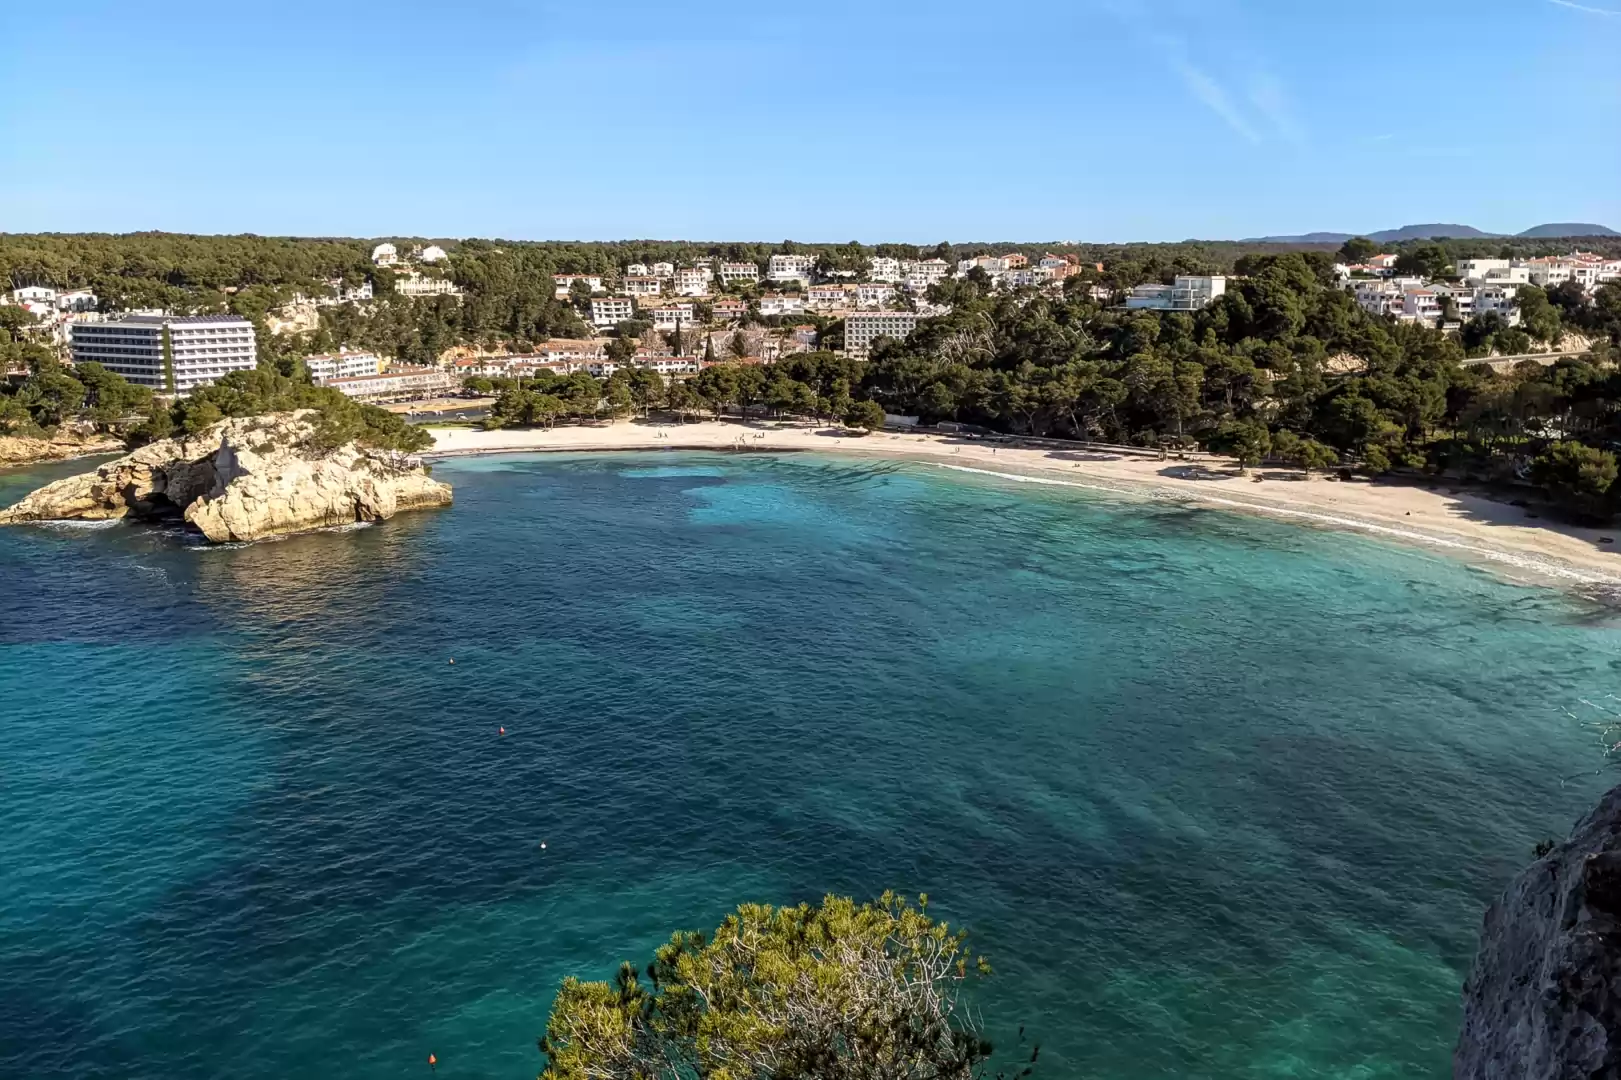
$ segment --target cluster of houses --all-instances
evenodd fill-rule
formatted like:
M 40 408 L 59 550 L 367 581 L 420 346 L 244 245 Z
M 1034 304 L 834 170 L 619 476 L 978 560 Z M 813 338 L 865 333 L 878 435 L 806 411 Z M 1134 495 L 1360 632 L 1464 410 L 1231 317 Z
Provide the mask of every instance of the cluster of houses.
M 1401 275 L 1396 272 L 1397 255 L 1379 254 L 1360 264 L 1336 266 L 1343 287 L 1351 291 L 1359 305 L 1371 314 L 1435 326 L 1452 324 L 1485 314 L 1498 314 L 1510 325 L 1517 325 L 1520 319 L 1517 304 L 1518 288 L 1527 285 L 1551 288 L 1573 281 L 1589 292 L 1608 282 L 1621 279 L 1621 260 L 1579 251 L 1566 255 L 1522 259 L 1502 258 L 1459 259 L 1454 269 L 1457 281 L 1436 281 L 1419 275 Z
M 98 318 L 99 301 L 96 295 L 89 289 L 61 290 L 44 286 L 25 286 L 10 291 L 10 303 L 29 312 L 37 322 L 40 336 L 52 344 L 61 345 L 67 343 L 70 325 L 74 320 L 87 321 Z

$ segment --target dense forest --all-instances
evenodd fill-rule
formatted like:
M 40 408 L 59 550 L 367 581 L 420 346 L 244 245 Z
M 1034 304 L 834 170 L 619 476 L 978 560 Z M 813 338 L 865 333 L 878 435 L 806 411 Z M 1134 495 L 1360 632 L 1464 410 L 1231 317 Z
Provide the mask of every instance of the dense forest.
M 1248 463 L 1270 457 L 1320 467 L 1336 461 L 1371 472 L 1423 472 L 1539 486 L 1578 516 L 1605 517 L 1617 510 L 1616 453 L 1620 448 L 1621 284 L 1610 283 L 1588 298 L 1575 286 L 1521 290 L 1519 327 L 1484 316 L 1454 334 L 1370 316 L 1333 282 L 1332 263 L 1367 252 L 1365 241 L 1341 249 L 1212 243 L 1069 247 L 1085 261 L 1105 264 L 1070 278 L 1061 296 L 992 291 L 979 273 L 939 284 L 930 299 L 952 306 L 949 315 L 923 320 L 909 341 L 881 343 L 868 364 L 815 352 L 767 368 L 727 364 L 667 389 L 628 372 L 593 391 L 575 377 L 502 387 L 493 422 L 524 423 L 667 408 L 680 412 L 745 409 L 870 421 L 873 408 L 1017 433 L 1226 450 Z M 324 307 L 315 333 L 261 337 L 265 379 L 296 379 L 302 353 L 343 344 L 374 347 L 403 360 L 434 360 L 450 344 L 503 342 L 509 345 L 587 333 L 575 303 L 553 298 L 555 272 L 610 272 L 631 261 L 688 261 L 703 256 L 761 260 L 777 251 L 813 251 L 830 269 L 860 269 L 871 254 L 964 256 L 985 250 L 1041 252 L 1052 245 L 877 245 L 459 242 L 444 269 L 466 296 L 410 299 L 391 293 L 392 274 L 370 264 L 372 241 L 138 235 L 0 235 L 0 271 L 14 284 L 90 287 L 111 307 L 160 306 L 179 311 L 233 310 L 261 322 L 269 308 L 334 278 L 375 281 L 380 296 L 373 304 Z M 223 413 L 304 393 L 281 384 L 207 392 L 168 410 L 152 409 L 102 372 L 64 371 L 29 339 L 19 309 L 0 308 L 0 360 L 28 365 L 31 376 L 0 399 L 0 424 L 44 426 L 66 417 L 150 411 L 148 434 L 197 424 L 212 405 Z M 1129 312 L 1093 300 L 1091 284 L 1117 289 L 1199 270 L 1238 274 L 1226 296 L 1197 314 Z M 1404 269 L 1442 275 L 1457 258 L 1565 252 L 1569 241 L 1480 239 L 1392 244 Z M 1586 355 L 1505 373 L 1463 363 L 1470 355 L 1515 354 L 1558 342 L 1569 331 L 1596 343 Z M 1583 241 L 1603 254 L 1621 254 L 1621 239 Z M 380 426 L 375 438 L 409 440 Z M 822 341 L 839 341 L 836 322 Z

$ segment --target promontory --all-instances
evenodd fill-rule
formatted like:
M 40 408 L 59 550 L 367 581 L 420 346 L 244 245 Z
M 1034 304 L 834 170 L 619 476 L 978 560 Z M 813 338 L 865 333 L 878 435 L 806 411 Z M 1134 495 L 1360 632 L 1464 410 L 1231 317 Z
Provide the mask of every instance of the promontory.
M 400 511 L 446 506 L 453 500 L 450 485 L 432 479 L 422 461 L 409 453 L 326 439 L 321 412 L 307 410 L 225 419 L 191 435 L 154 441 L 88 472 L 40 488 L 0 514 L 0 524 L 57 520 L 158 519 L 180 517 L 213 542 L 248 541 L 333 526 L 388 519 Z

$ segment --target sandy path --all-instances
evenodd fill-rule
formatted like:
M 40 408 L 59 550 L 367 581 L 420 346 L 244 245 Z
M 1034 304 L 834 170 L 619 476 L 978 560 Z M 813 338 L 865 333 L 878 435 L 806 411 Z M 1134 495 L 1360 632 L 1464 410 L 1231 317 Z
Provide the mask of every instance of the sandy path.
M 438 454 L 550 451 L 660 450 L 667 449 L 813 451 L 931 462 L 944 467 L 1007 475 L 1015 480 L 1107 489 L 1130 495 L 1164 498 L 1330 527 L 1346 528 L 1435 549 L 1491 567 L 1516 580 L 1621 586 L 1621 544 L 1604 544 L 1606 532 L 1528 518 L 1525 510 L 1477 496 L 1400 485 L 1293 479 L 1290 474 L 1266 469 L 1264 482 L 1236 474 L 1229 462 L 1202 454 L 1166 461 L 1099 450 L 1003 445 L 939 435 L 884 432 L 864 437 L 842 436 L 823 427 L 789 424 L 694 423 L 682 425 L 624 422 L 608 425 L 529 430 L 432 429 Z

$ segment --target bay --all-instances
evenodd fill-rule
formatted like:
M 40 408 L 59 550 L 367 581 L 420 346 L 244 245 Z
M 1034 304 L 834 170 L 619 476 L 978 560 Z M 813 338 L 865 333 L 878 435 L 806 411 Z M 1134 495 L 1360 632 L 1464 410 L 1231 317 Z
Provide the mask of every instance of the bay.
M 977 999 L 1002 1045 L 1024 1024 L 1050 1077 L 1445 1077 L 1481 913 L 1542 838 L 1563 834 L 1606 784 L 1595 726 L 1618 682 L 1618 633 L 1611 617 L 1561 593 L 1507 585 L 1469 566 L 1357 536 L 908 466 L 808 456 L 644 455 L 468 458 L 439 464 L 456 507 L 282 542 L 207 548 L 174 531 L 54 526 L 0 531 L 0 1069 L 14 1076 L 389 1077 L 419 1073 L 432 1051 L 441 1077 L 531 1077 L 552 991 L 563 976 L 605 977 L 679 928 L 711 926 L 737 902 L 814 900 L 825 893 L 928 892 L 932 911 L 968 926 L 997 971 Z M 83 465 L 0 473 L 0 503 Z

